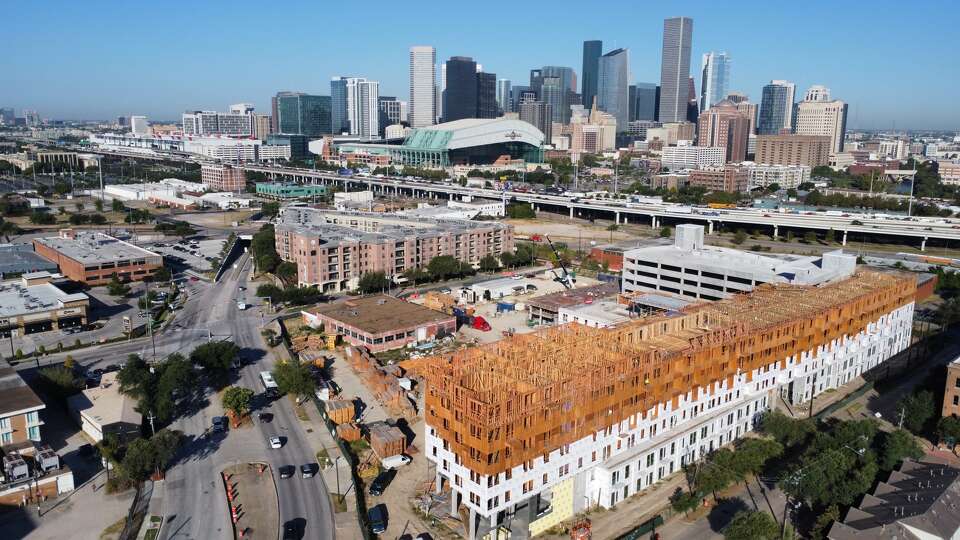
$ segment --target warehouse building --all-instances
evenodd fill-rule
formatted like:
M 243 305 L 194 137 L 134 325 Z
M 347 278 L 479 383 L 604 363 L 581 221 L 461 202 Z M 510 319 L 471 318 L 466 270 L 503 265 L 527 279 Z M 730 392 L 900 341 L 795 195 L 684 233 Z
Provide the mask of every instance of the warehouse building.
M 34 247 L 37 253 L 58 265 L 61 273 L 71 280 L 93 286 L 108 283 L 115 274 L 121 281 L 139 281 L 152 274 L 157 269 L 163 266 L 162 256 L 129 243 L 99 232 L 62 229 L 58 236 L 34 239 Z
M 752 292 L 716 302 L 693 305 L 678 313 L 635 319 L 610 328 L 593 328 L 578 324 L 555 326 L 492 343 L 443 354 L 418 367 L 417 373 L 425 377 L 425 455 L 435 468 L 436 493 L 449 492 L 449 514 L 465 516 L 466 537 L 530 537 L 594 507 L 612 508 L 717 449 L 732 443 L 755 429 L 763 413 L 781 399 L 797 406 L 878 366 L 909 346 L 916 284 L 910 275 L 862 271 L 842 280 L 815 287 L 769 283 Z
M 0 244 L 0 279 L 9 279 L 17 277 L 23 274 L 42 271 L 57 272 L 57 265 L 36 253 L 31 244 Z
M 23 274 L 20 279 L 0 281 L 0 337 L 19 336 L 57 329 L 85 326 L 88 322 L 89 298 L 86 294 L 78 293 L 68 294 L 51 283 L 52 275 L 46 271 Z
M 372 295 L 319 306 L 301 312 L 305 322 L 313 328 L 323 327 L 326 333 L 336 333 L 344 342 L 357 346 L 362 346 L 375 353 L 430 341 L 454 334 L 457 330 L 455 317 L 387 295 Z

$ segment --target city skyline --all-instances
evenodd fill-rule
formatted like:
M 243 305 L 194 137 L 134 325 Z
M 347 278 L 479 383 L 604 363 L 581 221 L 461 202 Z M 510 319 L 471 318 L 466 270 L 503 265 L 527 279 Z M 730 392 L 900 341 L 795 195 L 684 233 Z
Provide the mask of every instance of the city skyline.
M 478 14 L 468 28 L 443 23 L 450 15 L 426 3 L 381 22 L 346 21 L 321 33 L 309 26 L 321 13 L 318 6 L 303 7 L 307 15 L 292 21 L 282 40 L 240 42 L 225 39 L 231 24 L 254 24 L 258 17 L 250 10 L 219 11 L 213 6 L 189 6 L 197 12 L 184 21 L 175 7 L 150 20 L 158 29 L 168 25 L 176 33 L 185 32 L 208 17 L 218 18 L 222 27 L 193 40 L 153 38 L 142 34 L 139 9 L 118 3 L 94 13 L 71 4 L 17 7 L 24 20 L 42 16 L 50 24 L 26 25 L 11 30 L 12 54 L 7 57 L 8 83 L 0 88 L 0 106 L 37 110 L 44 119 L 91 120 L 143 114 L 154 120 L 177 120 L 186 110 L 224 110 L 230 103 L 252 102 L 260 113 L 270 112 L 270 97 L 284 90 L 327 96 L 330 77 L 340 74 L 380 81 L 381 93 L 409 100 L 409 47 L 422 44 L 435 48 L 438 65 L 452 56 L 472 56 L 500 78 L 524 82 L 530 69 L 547 65 L 571 66 L 581 78 L 583 40 L 603 40 L 605 50 L 630 49 L 630 83 L 659 81 L 663 19 L 675 16 L 690 16 L 694 22 L 691 56 L 698 59 L 703 53 L 722 49 L 738 60 L 728 88 L 748 95 L 753 103 L 760 102 L 762 86 L 777 78 L 796 82 L 798 98 L 807 87 L 821 83 L 850 105 L 849 127 L 871 129 L 957 129 L 960 112 L 938 104 L 949 103 L 956 71 L 940 66 L 932 51 L 949 45 L 946 19 L 932 18 L 924 45 L 908 43 L 878 55 L 874 45 L 888 38 L 880 23 L 885 9 L 862 13 L 825 2 L 806 7 L 804 13 L 778 11 L 757 2 L 747 2 L 742 8 L 755 14 L 749 32 L 730 31 L 744 19 L 708 2 L 690 2 L 682 5 L 637 7 L 621 2 L 609 4 L 609 13 L 625 11 L 628 15 L 584 21 L 572 29 L 561 8 L 544 14 L 544 23 L 532 28 L 523 21 Z M 839 19 L 830 29 L 814 14 L 821 7 Z M 529 36 L 521 42 L 551 45 L 517 47 L 518 41 L 498 38 L 519 33 Z M 812 25 L 802 39 L 783 39 L 804 24 Z M 910 77 L 889 77 L 899 61 Z M 68 95 L 54 77 L 66 77 L 73 82 Z M 364 35 L 364 47 L 351 45 L 358 35 Z M 699 65 L 690 69 L 700 88 Z M 242 77 L 235 78 L 237 65 L 246 65 Z M 109 29 L 105 37 L 95 37 L 97 28 Z M 125 47 L 112 46 L 121 39 Z M 40 55 L 46 62 L 32 61 Z

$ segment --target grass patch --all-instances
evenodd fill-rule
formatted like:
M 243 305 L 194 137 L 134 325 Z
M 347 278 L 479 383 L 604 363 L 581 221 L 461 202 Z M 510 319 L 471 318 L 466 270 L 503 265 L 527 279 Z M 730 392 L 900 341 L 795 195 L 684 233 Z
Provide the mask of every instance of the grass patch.
M 325 469 L 331 464 L 331 460 L 328 453 L 326 449 L 322 449 L 316 452 L 316 458 L 318 463 L 321 467 Z
M 366 440 L 360 439 L 361 440 L 351 441 L 348 444 L 353 453 L 357 455 L 366 450 L 370 449 L 370 445 Z
M 307 400 L 302 404 L 298 406 L 297 402 L 296 397 L 288 394 L 288 398 L 289 398 L 294 410 L 297 417 L 300 421 L 308 422 L 310 419 L 303 406 L 305 404 L 310 403 L 310 400 Z
M 338 494 L 333 492 L 329 492 L 330 499 L 333 507 L 334 513 L 342 513 L 347 511 L 347 506 L 345 500 L 341 498 Z
M 126 518 L 120 518 L 120 519 L 103 530 L 100 535 L 100 540 L 112 540 L 118 537 L 122 533 L 124 526 Z
M 862 410 L 863 405 L 862 403 L 856 402 L 851 405 L 846 409 L 848 413 L 853 414 L 857 413 L 861 408 Z

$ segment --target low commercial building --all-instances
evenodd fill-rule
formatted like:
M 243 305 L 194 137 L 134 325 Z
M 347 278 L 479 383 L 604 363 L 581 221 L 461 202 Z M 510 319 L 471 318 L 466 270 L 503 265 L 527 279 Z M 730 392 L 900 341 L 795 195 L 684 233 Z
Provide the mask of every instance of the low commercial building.
M 720 166 L 710 166 L 695 170 L 689 172 L 687 185 L 694 187 L 703 187 L 709 191 L 720 192 L 742 193 L 748 191 L 750 184 L 750 176 L 747 168 L 734 164 L 727 164 Z
M 0 449 L 5 454 L 15 451 L 32 451 L 34 442 L 41 442 L 41 427 L 44 423 L 40 417 L 40 411 L 45 410 L 45 405 L 14 369 L 8 364 L 0 361 Z
M 387 295 L 371 295 L 318 306 L 301 312 L 304 320 L 311 327 L 318 328 L 322 326 L 327 333 L 336 333 L 344 342 L 357 346 L 362 346 L 375 353 L 430 341 L 456 333 L 456 321 L 455 317 Z
M 492 217 L 505 217 L 505 203 L 502 201 L 496 201 L 484 199 L 474 199 L 470 197 L 466 197 L 462 200 L 451 200 L 447 202 L 447 208 L 464 210 L 474 215 L 473 217 L 479 216 Z
M 604 328 L 616 325 L 630 320 L 633 316 L 628 307 L 615 301 L 599 301 L 572 307 L 559 309 L 559 324 L 576 323 L 595 328 Z
M 323 185 L 318 185 L 295 183 L 265 182 L 258 182 L 256 185 L 256 191 L 257 195 L 262 197 L 279 200 L 286 200 L 316 197 L 321 197 L 327 195 L 327 187 Z
M 501 222 L 431 219 L 363 212 L 349 212 L 301 207 L 287 207 L 282 210 L 275 229 L 277 251 L 283 260 L 298 263 L 298 282 L 302 285 L 316 285 L 326 292 L 356 289 L 360 276 L 369 272 L 384 272 L 390 279 L 412 268 L 425 268 L 434 257 L 446 255 L 476 266 L 485 255 L 497 256 L 513 249 L 513 228 Z
M 424 203 L 418 204 L 418 208 L 398 212 L 399 214 L 414 217 L 438 219 L 470 220 L 480 217 L 503 217 L 505 213 L 505 204 L 500 201 L 487 201 L 478 199 L 467 201 L 447 201 L 446 206 L 434 206 Z
M 449 494 L 449 513 L 464 516 L 465 538 L 535 536 L 594 507 L 613 508 L 756 429 L 763 415 L 782 399 L 798 406 L 877 367 L 909 346 L 914 305 L 912 276 L 865 271 L 818 288 L 770 284 L 748 294 L 716 302 L 699 304 L 680 313 L 631 320 L 606 329 L 574 324 L 560 325 L 447 354 L 417 369 L 425 379 L 423 454 L 435 471 L 434 486 Z M 936 512 L 951 518 L 955 513 L 941 506 Z
M 510 296 L 519 295 L 536 290 L 536 287 L 526 279 L 516 279 L 508 277 L 495 279 L 473 284 L 469 286 L 471 301 L 487 301 L 496 300 Z
M 639 248 L 625 253 L 623 276 L 623 291 L 662 291 L 705 300 L 717 300 L 753 290 L 764 283 L 784 283 L 796 285 L 817 285 L 847 278 L 855 272 L 856 256 L 844 254 L 841 250 L 826 253 L 821 256 L 799 256 L 791 255 L 777 256 L 761 255 L 733 249 L 703 245 L 704 226 L 683 223 L 676 227 L 675 244 L 668 246 L 656 246 Z
M 157 269 L 163 266 L 162 256 L 153 252 L 99 232 L 62 229 L 57 237 L 38 238 L 33 241 L 35 252 L 58 265 L 61 273 L 71 280 L 93 286 L 108 283 L 114 275 L 124 281 L 139 281 L 152 274 Z
M 120 386 L 115 372 L 102 375 L 100 386 L 87 389 L 68 399 L 68 409 L 85 434 L 96 442 L 102 441 L 106 435 L 113 435 L 124 441 L 139 437 L 142 423 L 142 416 L 135 408 L 137 404 L 136 400 L 120 392 Z
M 960 185 L 960 163 L 951 162 L 949 161 L 940 161 L 937 165 L 941 180 L 944 185 Z
M 233 192 L 212 192 L 203 194 L 198 197 L 189 197 L 197 201 L 201 206 L 205 207 L 216 208 L 222 210 L 249 208 L 251 203 L 251 199 Z
M 951 539 L 960 537 L 960 522 L 956 509 L 956 500 L 960 487 L 960 470 L 955 463 L 947 459 L 927 455 L 919 460 L 905 459 L 897 470 L 891 472 L 886 480 L 879 482 L 873 492 L 864 496 L 858 505 L 848 509 L 843 519 L 833 523 L 825 537 L 830 540 L 857 540 L 868 538 L 883 540 L 928 540 Z
M 31 244 L 0 244 L 0 279 L 10 279 L 25 274 L 42 271 L 57 272 L 57 265 L 36 253 Z
M 66 293 L 51 283 L 52 274 L 46 271 L 23 274 L 20 279 L 0 281 L 0 337 L 20 336 L 57 329 L 83 326 L 88 323 L 89 297 L 83 293 Z
M 558 292 L 534 297 L 526 302 L 530 320 L 538 324 L 555 324 L 559 319 L 559 314 L 562 309 L 568 309 L 609 298 L 615 297 L 620 289 L 613 283 L 603 283 L 597 285 L 570 290 L 565 290 Z

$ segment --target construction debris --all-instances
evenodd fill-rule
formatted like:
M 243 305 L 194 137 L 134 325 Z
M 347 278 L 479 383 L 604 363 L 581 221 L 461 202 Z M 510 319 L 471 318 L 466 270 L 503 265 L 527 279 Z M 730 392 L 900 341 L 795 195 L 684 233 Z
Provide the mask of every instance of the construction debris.
M 372 355 L 364 349 L 359 347 L 345 347 L 345 354 L 350 364 L 357 374 L 379 402 L 390 411 L 391 415 L 411 420 L 416 417 L 416 410 L 412 403 L 407 395 L 407 390 L 400 385 L 399 377 L 403 375 L 403 369 L 398 366 L 392 366 L 382 367 Z

